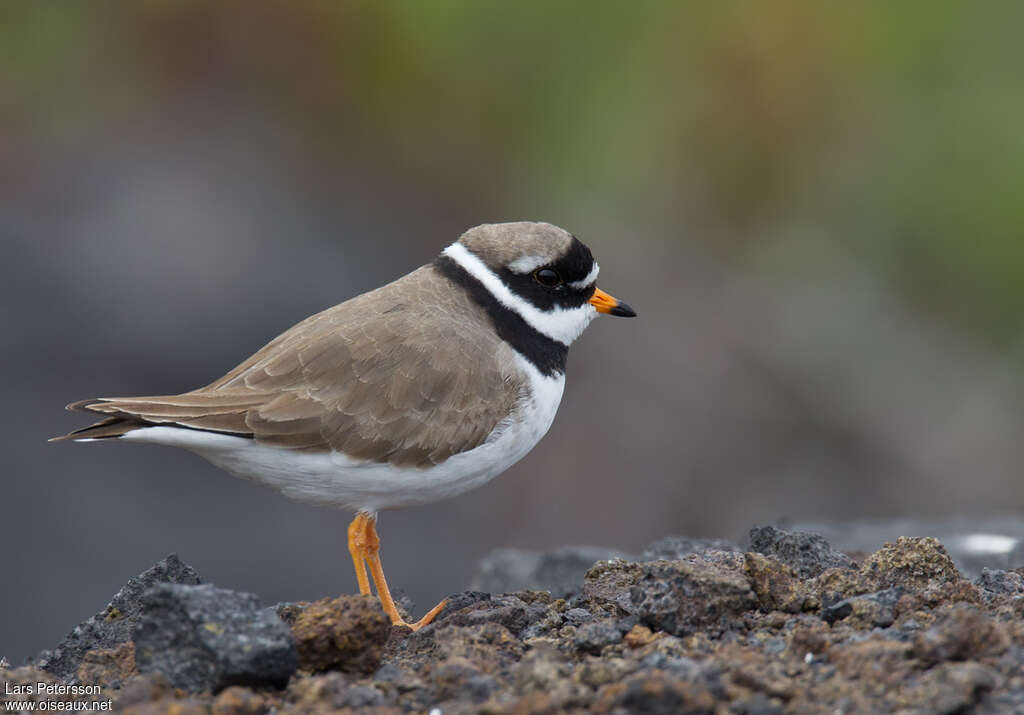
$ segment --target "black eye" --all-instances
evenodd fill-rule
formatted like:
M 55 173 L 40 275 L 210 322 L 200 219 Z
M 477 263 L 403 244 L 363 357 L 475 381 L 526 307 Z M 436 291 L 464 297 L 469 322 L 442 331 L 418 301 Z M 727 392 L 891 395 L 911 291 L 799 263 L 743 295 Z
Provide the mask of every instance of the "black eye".
M 533 273 L 534 277 L 537 282 L 547 287 L 556 287 L 562 283 L 561 277 L 557 271 L 551 268 L 540 268 Z

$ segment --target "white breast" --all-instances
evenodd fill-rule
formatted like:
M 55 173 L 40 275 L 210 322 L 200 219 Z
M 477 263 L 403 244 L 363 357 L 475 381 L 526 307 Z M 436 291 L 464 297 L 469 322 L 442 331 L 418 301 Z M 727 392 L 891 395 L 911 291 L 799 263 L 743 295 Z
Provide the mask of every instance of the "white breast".
M 565 376 L 544 377 L 531 363 L 517 355 L 520 369 L 527 374 L 531 388 L 508 419 L 502 421 L 483 444 L 469 451 L 454 455 L 440 464 L 427 468 L 404 468 L 382 463 L 353 460 L 340 453 L 294 451 L 260 444 L 251 439 L 167 426 L 144 428 L 127 433 L 120 439 L 176 446 L 190 450 L 230 473 L 265 484 L 296 500 L 371 512 L 432 502 L 455 496 L 485 483 L 507 469 L 527 454 L 547 432 L 552 423 L 563 393 Z

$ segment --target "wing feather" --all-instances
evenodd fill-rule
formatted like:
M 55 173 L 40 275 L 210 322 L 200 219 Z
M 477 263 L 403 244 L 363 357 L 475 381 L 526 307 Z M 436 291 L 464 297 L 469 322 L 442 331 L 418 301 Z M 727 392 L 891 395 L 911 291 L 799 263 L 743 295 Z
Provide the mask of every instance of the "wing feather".
M 339 450 L 352 458 L 403 465 L 430 466 L 479 445 L 515 407 L 522 378 L 512 369 L 512 351 L 490 328 L 486 315 L 460 289 L 454 289 L 429 265 L 397 281 L 308 318 L 282 334 L 217 381 L 183 395 L 104 399 L 75 403 L 78 408 L 151 424 L 170 424 L 249 436 L 262 443 L 288 449 Z

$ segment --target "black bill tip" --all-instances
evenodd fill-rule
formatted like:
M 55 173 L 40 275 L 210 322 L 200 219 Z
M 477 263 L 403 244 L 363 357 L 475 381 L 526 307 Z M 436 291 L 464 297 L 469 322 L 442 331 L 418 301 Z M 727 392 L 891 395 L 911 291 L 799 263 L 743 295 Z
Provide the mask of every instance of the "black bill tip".
M 626 303 L 620 301 L 608 311 L 610 315 L 621 317 L 636 317 L 637 315 L 635 311 Z

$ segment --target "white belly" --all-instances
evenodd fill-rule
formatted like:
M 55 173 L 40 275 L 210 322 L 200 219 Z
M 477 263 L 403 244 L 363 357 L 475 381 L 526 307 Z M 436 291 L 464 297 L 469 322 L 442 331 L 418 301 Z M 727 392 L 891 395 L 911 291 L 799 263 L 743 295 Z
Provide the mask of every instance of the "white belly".
M 469 451 L 456 454 L 440 464 L 429 468 L 399 467 L 384 463 L 353 460 L 340 453 L 296 451 L 259 444 L 252 439 L 168 426 L 150 427 L 129 432 L 119 439 L 182 447 L 197 454 L 232 474 L 265 484 L 296 500 L 371 512 L 432 502 L 455 496 L 485 483 L 507 469 L 527 454 L 547 432 L 555 416 L 564 388 L 564 376 L 544 377 L 527 360 L 521 360 L 522 368 L 529 376 L 533 394 L 520 402 L 517 414 L 500 424 L 484 443 Z

